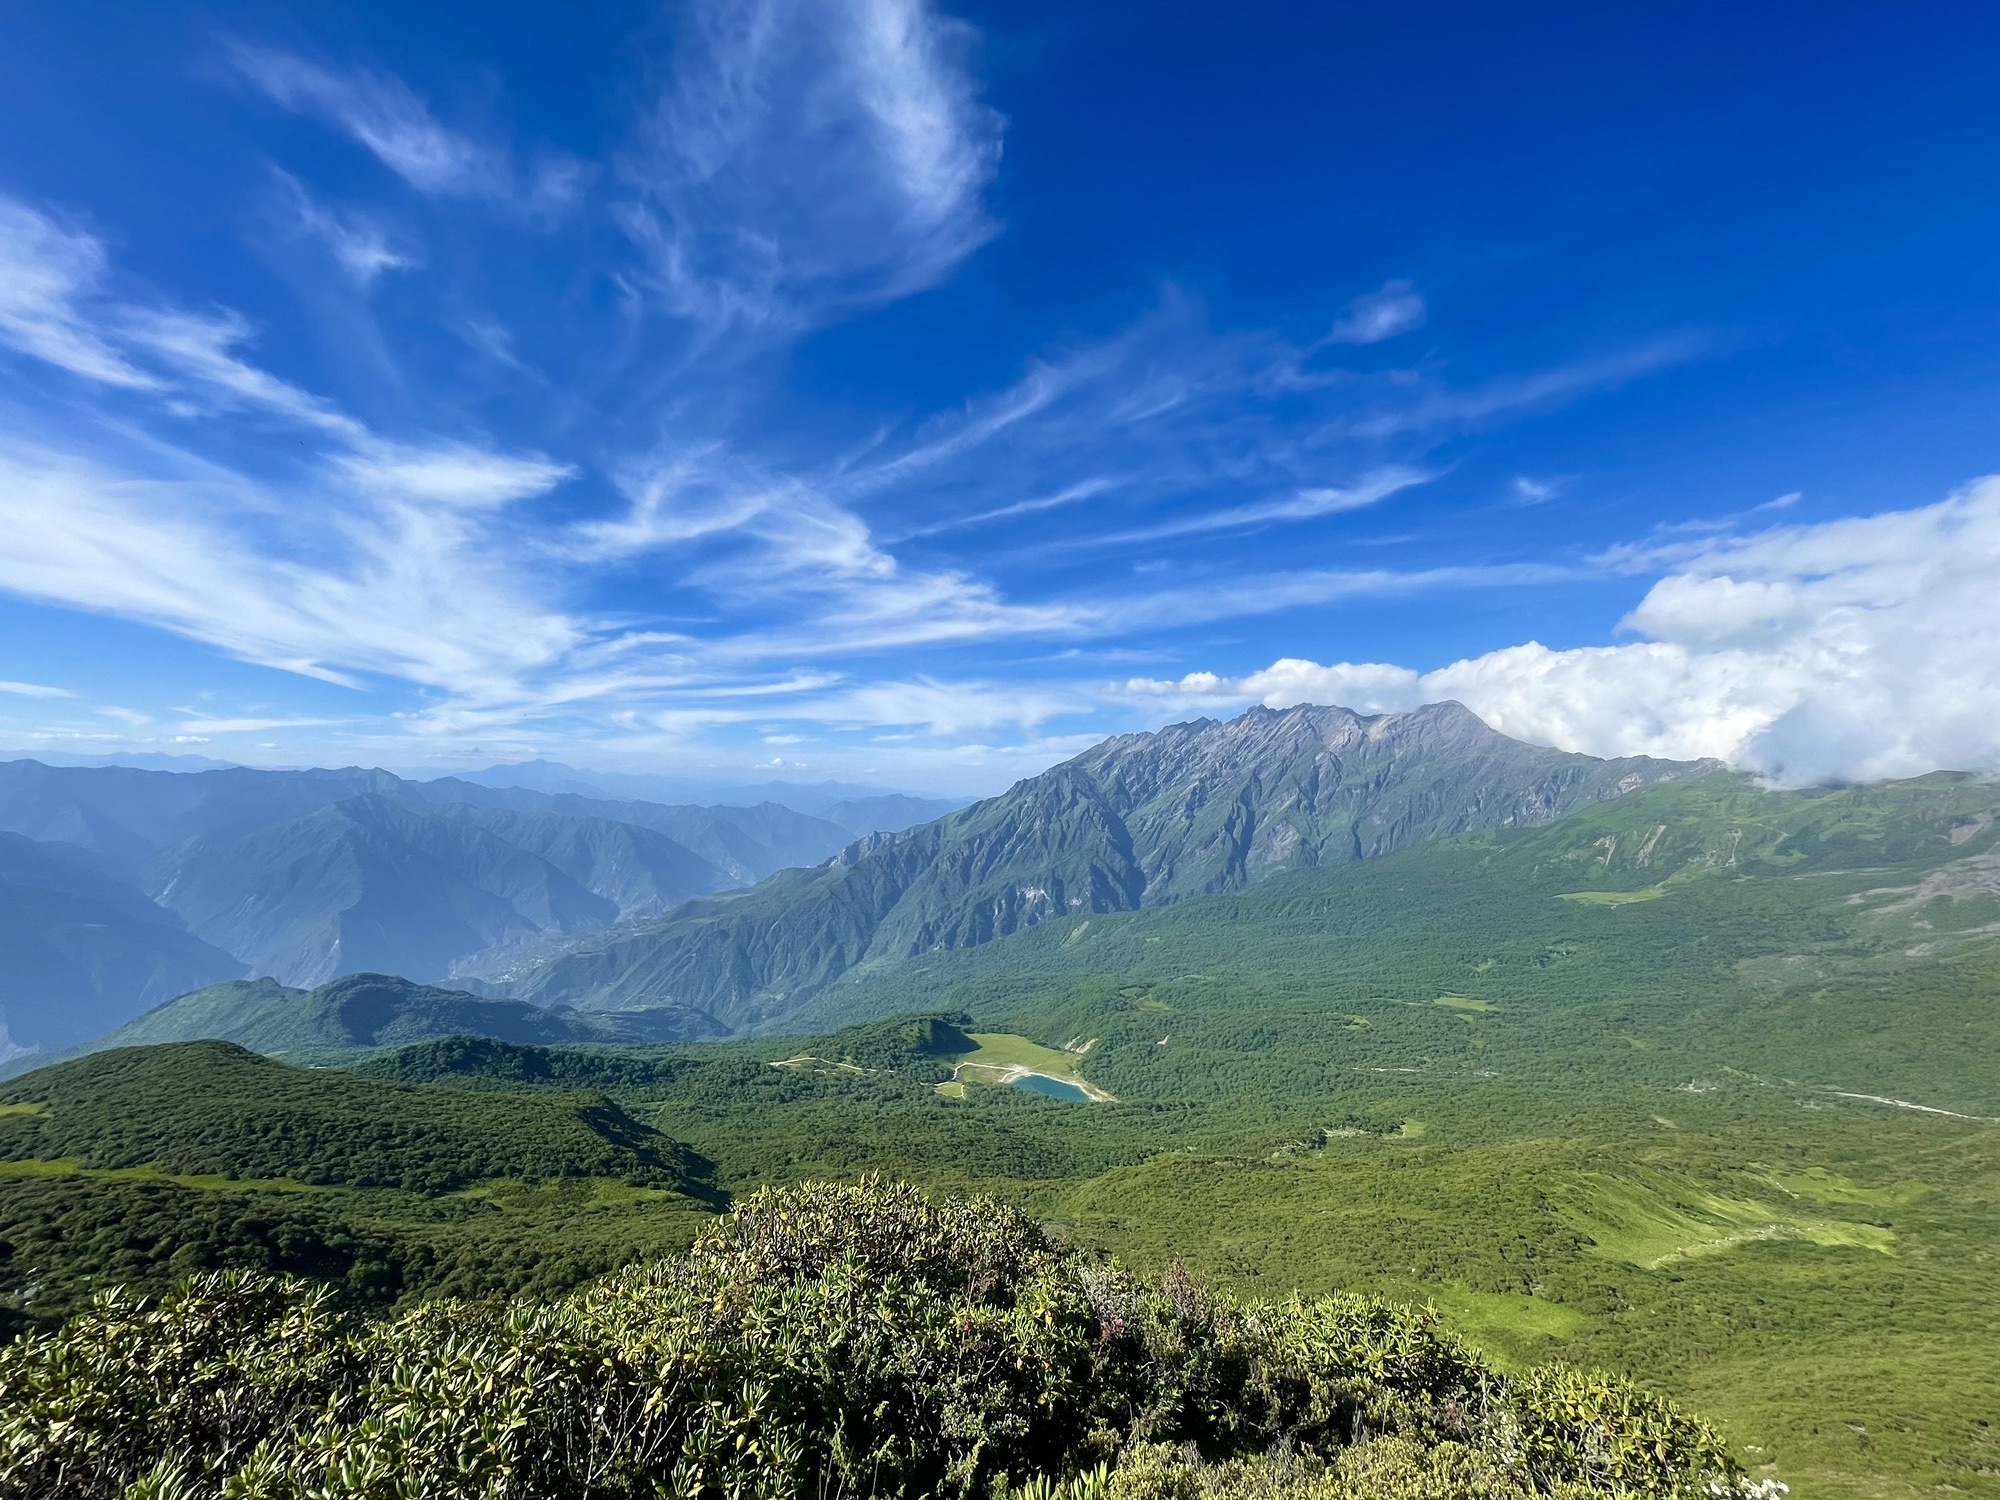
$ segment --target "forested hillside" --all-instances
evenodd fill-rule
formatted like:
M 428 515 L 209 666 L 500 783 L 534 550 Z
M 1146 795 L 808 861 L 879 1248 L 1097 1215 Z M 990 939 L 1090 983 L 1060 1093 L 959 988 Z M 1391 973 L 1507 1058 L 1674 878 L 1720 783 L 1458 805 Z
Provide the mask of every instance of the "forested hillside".
M 685 1188 L 693 1157 L 598 1094 L 537 1093 L 514 1098 L 446 1096 L 356 1077 L 344 1071 L 290 1068 L 228 1043 L 198 1042 L 163 1047 L 124 1049 L 46 1068 L 0 1087 L 0 1161 L 65 1161 L 88 1173 L 152 1169 L 164 1175 L 216 1175 L 239 1180 L 292 1180 L 308 1186 L 389 1187 L 436 1192 L 498 1176 L 532 1180 L 604 1176 L 643 1186 Z

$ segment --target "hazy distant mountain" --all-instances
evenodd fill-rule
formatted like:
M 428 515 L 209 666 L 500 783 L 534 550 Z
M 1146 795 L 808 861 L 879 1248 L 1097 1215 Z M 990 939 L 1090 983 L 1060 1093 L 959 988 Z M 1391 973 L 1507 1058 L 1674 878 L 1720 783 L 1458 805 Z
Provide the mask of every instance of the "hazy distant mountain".
M 234 768 L 236 763 L 199 755 L 155 752 L 116 752 L 100 754 L 78 754 L 36 749 L 0 750 L 0 760 L 31 759 L 47 765 L 61 767 L 99 767 L 116 766 L 176 772 L 188 772 Z
M 494 1000 L 391 976 L 365 973 L 348 975 L 311 990 L 289 987 L 267 978 L 214 985 L 172 1000 L 91 1043 L 89 1050 L 205 1039 L 227 1040 L 263 1053 L 305 1053 L 404 1045 L 449 1036 L 480 1036 L 526 1045 L 624 1044 L 709 1039 L 725 1034 L 726 1028 L 699 1012 L 678 1008 L 600 1015 L 544 1009 L 515 1000 Z
M 774 801 L 812 815 L 838 822 L 864 821 L 879 814 L 892 821 L 858 828 L 856 832 L 901 831 L 892 823 L 917 808 L 935 808 L 921 822 L 967 805 L 973 798 L 922 796 L 891 788 L 826 780 L 811 784 L 774 781 L 716 789 L 720 799 L 733 802 Z
M 514 847 L 541 858 L 596 896 L 613 902 L 618 919 L 659 914 L 693 897 L 759 877 L 739 874 L 726 863 L 714 862 L 641 820 L 652 809 L 631 808 L 625 818 L 489 807 L 457 803 L 438 809 L 443 817 L 484 828 Z M 758 855 L 769 857 L 761 846 Z
M 1282 870 L 1365 859 L 1468 830 L 1534 824 L 1655 782 L 1719 770 L 1715 762 L 1608 761 L 1531 746 L 1500 735 L 1458 704 L 1438 704 L 1404 714 L 1364 717 L 1340 708 L 1255 709 L 1228 724 L 1206 720 L 1114 739 L 999 796 L 904 833 L 860 839 L 823 869 L 783 872 L 749 890 L 701 900 L 665 917 L 578 940 L 515 980 L 514 993 L 538 1001 L 610 1009 L 686 1003 L 739 1027 L 783 1016 L 854 965 L 978 944 L 1059 915 L 1133 909 L 1241 887 Z
M 540 760 L 459 773 L 452 779 L 493 788 L 515 788 L 588 797 L 709 806 L 747 806 L 770 803 L 838 824 L 853 834 L 901 830 L 966 805 L 967 799 L 917 796 L 889 788 L 829 780 L 810 784 L 775 780 L 754 784 L 725 784 L 655 774 L 598 772 L 551 761 Z
M 123 1021 L 137 1009 L 195 987 L 243 974 L 245 965 L 186 931 L 179 918 L 147 899 L 139 890 L 96 869 L 83 851 L 0 832 L 0 1061 L 25 1051 L 60 1051 Z
M 14 1046 L 62 1047 L 119 1024 L 173 994 L 248 971 L 308 985 L 366 969 L 444 980 L 476 959 L 666 911 L 693 897 L 753 882 L 789 865 L 819 864 L 853 839 L 848 828 L 773 805 L 708 809 L 483 787 L 450 779 L 416 783 L 376 769 L 277 771 L 229 768 L 188 773 L 117 767 L 59 767 L 19 760 L 0 764 L 0 828 L 36 851 L 34 878 L 0 879 L 0 930 L 9 940 L 0 987 Z
M 967 804 L 964 799 L 921 798 L 898 793 L 847 799 L 829 804 L 819 810 L 818 816 L 840 825 L 858 837 L 877 832 L 895 833 L 938 818 Z
M 205 939 L 245 960 L 253 972 L 296 984 L 319 984 L 341 973 L 390 970 L 421 979 L 446 978 L 455 959 L 484 950 L 529 942 L 546 932 L 579 933 L 610 924 L 618 915 L 616 903 L 596 895 L 547 861 L 477 826 L 386 799 L 364 795 L 234 840 L 196 840 L 164 850 L 156 861 L 151 893 Z
M 240 768 L 183 773 L 116 767 L 54 767 L 34 761 L 0 762 L 0 828 L 43 841 L 74 844 L 101 857 L 106 866 L 140 879 L 150 858 L 161 848 L 191 840 L 239 837 L 359 794 L 393 795 L 404 784 L 388 772 L 357 769 L 273 772 Z

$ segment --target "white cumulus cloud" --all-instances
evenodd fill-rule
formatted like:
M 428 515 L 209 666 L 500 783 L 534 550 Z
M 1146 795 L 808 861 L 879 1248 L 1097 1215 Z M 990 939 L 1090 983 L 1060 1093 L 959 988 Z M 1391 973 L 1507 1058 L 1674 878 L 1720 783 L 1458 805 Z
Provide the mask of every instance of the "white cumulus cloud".
M 1197 702 L 1338 703 L 1367 712 L 1393 711 L 1440 699 L 1459 700 L 1505 734 L 1599 755 L 1715 756 L 1787 783 L 1908 776 L 1939 768 L 1984 770 L 2000 764 L 2000 479 L 1990 476 L 1931 506 L 1702 541 L 1616 559 L 1628 565 L 1668 568 L 1623 624 L 1647 640 L 1557 651 L 1531 641 L 1425 672 L 1398 665 L 1284 659 L 1244 678 L 1197 672 L 1175 680 L 1133 679 L 1124 691 Z

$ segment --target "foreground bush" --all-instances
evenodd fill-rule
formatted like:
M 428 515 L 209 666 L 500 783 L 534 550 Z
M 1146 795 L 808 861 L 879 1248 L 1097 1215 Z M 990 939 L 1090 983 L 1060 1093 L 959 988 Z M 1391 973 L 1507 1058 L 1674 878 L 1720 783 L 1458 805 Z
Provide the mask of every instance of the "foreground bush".
M 683 1258 L 621 1273 L 556 1302 L 430 1303 L 386 1321 L 366 1322 L 308 1283 L 236 1274 L 201 1278 L 159 1303 L 110 1292 L 61 1330 L 0 1350 L 0 1495 L 55 1500 L 458 1500 L 595 1500 L 636 1496 L 1020 1495 L 1033 1500 L 1485 1500 L 1528 1495 L 1654 1497 L 1752 1495 L 1709 1429 L 1620 1380 L 1553 1369 L 1506 1382 L 1421 1312 L 1352 1296 L 1254 1305 L 1208 1292 L 1177 1272 L 1155 1285 L 1060 1250 L 1027 1218 L 989 1202 L 931 1199 L 908 1187 L 867 1184 L 765 1191 L 738 1207 Z

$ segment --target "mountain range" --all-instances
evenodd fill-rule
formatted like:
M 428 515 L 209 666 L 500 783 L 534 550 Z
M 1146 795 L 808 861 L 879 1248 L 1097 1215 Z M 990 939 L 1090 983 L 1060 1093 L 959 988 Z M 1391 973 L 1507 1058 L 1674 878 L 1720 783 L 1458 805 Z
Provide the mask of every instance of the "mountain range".
M 1719 763 L 1596 758 L 1533 746 L 1500 735 L 1459 704 L 1445 702 L 1407 713 L 1364 716 L 1336 707 L 1257 708 L 1230 722 L 1200 720 L 1106 742 L 998 796 L 905 832 L 861 838 L 819 869 L 784 871 L 751 888 L 691 902 L 664 917 L 620 925 L 488 967 L 487 983 L 530 1001 L 604 1011 L 687 1005 L 739 1029 L 775 1024 L 847 972 L 940 950 L 975 946 L 1051 919 L 1152 907 L 1243 887 L 1283 871 L 1364 860 L 1471 830 L 1531 826 L 1656 783 L 1723 772 Z
M 1532 825 L 1657 782 L 1720 771 L 1714 763 L 1598 759 L 1524 744 L 1497 733 L 1456 703 L 1367 717 L 1339 708 L 1256 709 L 1228 723 L 1204 720 L 1110 740 L 998 796 L 907 828 L 893 827 L 918 800 L 830 783 L 818 790 L 846 825 L 767 802 L 705 807 L 586 795 L 590 775 L 548 762 L 420 782 L 376 770 L 162 772 L 130 767 L 53 767 L 26 760 L 0 766 L 0 925 L 25 957 L 4 980 L 5 1053 L 60 1050 L 114 1030 L 175 996 L 244 978 L 272 980 L 293 996 L 352 973 L 377 973 L 575 1012 L 667 1012 L 677 1036 L 775 1025 L 841 977 L 935 951 L 972 947 L 1058 917 L 1133 910 L 1241 888 L 1281 871 L 1359 861 L 1470 830 Z M 148 1035 L 219 1034 L 214 1003 L 150 1019 Z M 584 1040 L 569 1022 L 547 1034 Z M 543 788 L 485 783 L 540 778 Z
M 481 771 L 461 773 L 456 779 L 485 786 L 671 804 L 750 806 L 770 803 L 838 824 L 858 835 L 878 831 L 896 832 L 939 817 L 964 805 L 972 799 L 918 796 L 882 787 L 827 780 L 816 784 L 774 780 L 754 784 L 730 785 L 648 773 L 601 772 L 544 760 L 493 766 Z
M 490 956 L 665 912 L 692 898 L 756 882 L 783 868 L 820 863 L 853 840 L 853 828 L 776 805 L 693 807 L 493 787 L 447 778 L 418 783 L 378 770 L 268 771 L 234 767 L 189 773 L 126 767 L 59 767 L 17 760 L 0 765 L 0 928 L 10 960 L 0 974 L 0 1057 L 67 1047 L 120 1025 L 170 996 L 248 975 L 311 988 L 345 973 L 384 971 L 423 981 L 445 980 Z

